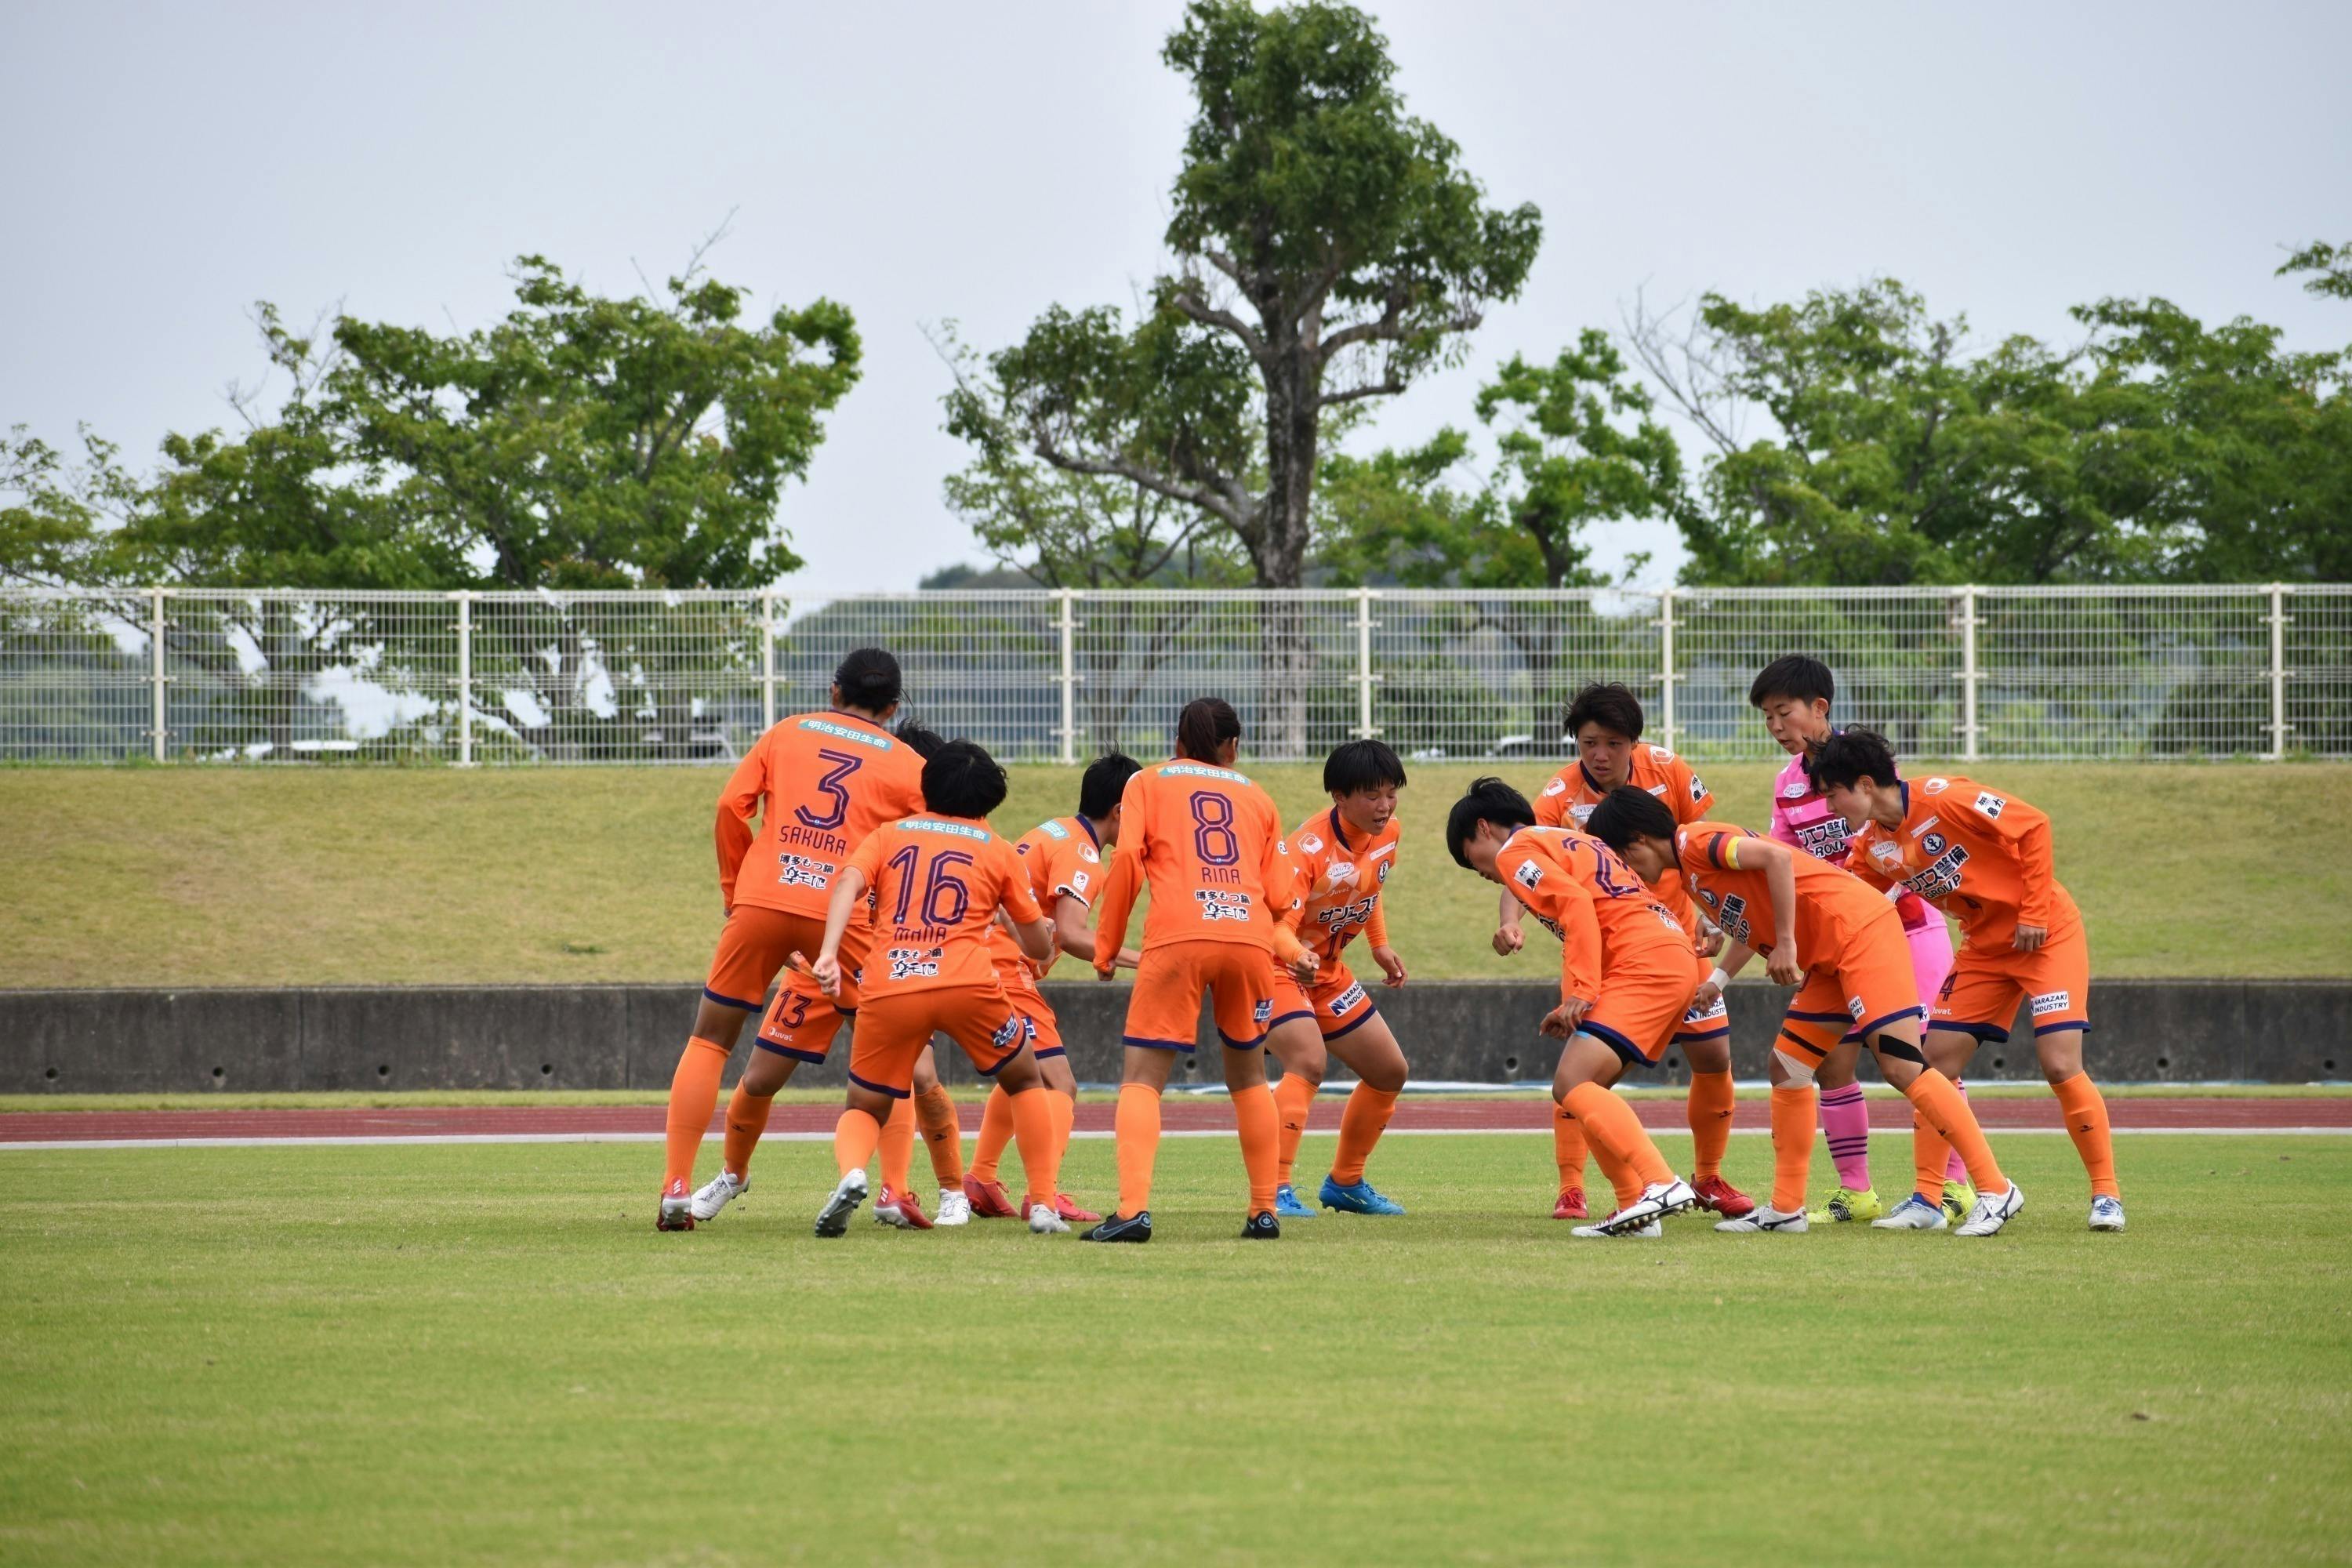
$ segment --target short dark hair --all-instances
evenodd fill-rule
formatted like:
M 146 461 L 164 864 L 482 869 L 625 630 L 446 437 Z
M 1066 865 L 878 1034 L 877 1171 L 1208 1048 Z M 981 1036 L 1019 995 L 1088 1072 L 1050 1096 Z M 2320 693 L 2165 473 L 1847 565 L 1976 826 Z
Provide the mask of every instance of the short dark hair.
M 1402 788 L 1407 781 L 1404 765 L 1391 748 L 1378 740 L 1363 739 L 1346 742 L 1334 749 L 1327 758 L 1322 774 L 1323 788 L 1329 794 L 1346 795 L 1374 790 L 1383 786 Z
M 1004 802 L 1008 788 L 1004 771 L 984 749 L 971 741 L 960 739 L 946 742 L 926 761 L 922 772 L 922 786 L 927 807 L 934 813 L 955 817 L 985 818 Z
M 1140 770 L 1140 763 L 1124 753 L 1111 751 L 1090 762 L 1082 776 L 1078 809 L 1080 816 L 1098 820 L 1108 816 L 1120 804 L 1127 783 Z
M 853 649 L 843 660 L 833 677 L 845 706 L 873 713 L 883 713 L 899 701 L 902 695 L 902 674 L 897 658 L 887 650 L 877 647 Z
M 1449 811 L 1446 827 L 1446 844 L 1456 864 L 1466 868 L 1470 866 L 1464 849 L 1483 821 L 1508 828 L 1535 825 L 1533 811 L 1525 796 L 1498 777 L 1487 776 L 1476 779 Z
M 1629 740 L 1638 740 L 1643 729 L 1644 718 L 1641 705 L 1632 690 L 1622 683 L 1591 683 L 1577 692 L 1563 714 L 1563 731 L 1573 738 L 1588 723 L 1596 723 L 1627 736 Z
M 1641 786 L 1627 784 L 1612 788 L 1593 809 L 1586 824 L 1586 830 L 1622 854 L 1635 837 L 1674 839 L 1678 825 L 1670 807 Z
M 1815 782 L 1823 787 L 1849 788 L 1864 776 L 1880 784 L 1894 784 L 1899 777 L 1894 754 L 1883 736 L 1865 728 L 1850 728 L 1829 737 L 1811 759 L 1811 772 Z
M 1819 659 L 1804 655 L 1790 655 L 1775 659 L 1759 671 L 1749 688 L 1748 699 L 1750 705 L 1760 709 L 1767 701 L 1776 698 L 1794 699 L 1801 701 L 1831 700 L 1834 695 L 1834 679 L 1829 668 Z
M 1199 698 L 1188 702 L 1181 712 L 1176 726 L 1176 752 L 1179 756 L 1214 763 L 1223 742 L 1238 739 L 1242 733 L 1241 721 L 1231 704 L 1219 698 Z
M 947 738 L 918 721 L 909 720 L 899 724 L 894 732 L 898 741 L 921 758 L 927 760 L 934 756 L 948 743 Z

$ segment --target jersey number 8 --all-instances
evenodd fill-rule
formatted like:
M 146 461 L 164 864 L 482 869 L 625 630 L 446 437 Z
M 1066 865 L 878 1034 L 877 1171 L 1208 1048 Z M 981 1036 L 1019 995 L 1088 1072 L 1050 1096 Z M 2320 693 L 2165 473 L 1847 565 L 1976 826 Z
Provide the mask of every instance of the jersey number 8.
M 1213 791 L 1196 791 L 1189 797 L 1195 827 L 1195 847 L 1198 858 L 1203 865 L 1223 867 L 1235 864 L 1240 858 L 1239 842 L 1233 829 L 1234 809 L 1231 798 Z

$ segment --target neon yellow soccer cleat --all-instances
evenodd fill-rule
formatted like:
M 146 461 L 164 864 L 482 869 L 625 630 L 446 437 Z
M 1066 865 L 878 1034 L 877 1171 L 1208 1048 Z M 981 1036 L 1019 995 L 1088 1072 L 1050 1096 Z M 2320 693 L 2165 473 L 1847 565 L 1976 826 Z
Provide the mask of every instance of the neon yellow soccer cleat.
M 1884 1207 L 1874 1188 L 1855 1190 L 1841 1186 L 1832 1192 L 1822 1208 L 1812 1211 L 1807 1217 L 1813 1224 L 1861 1223 L 1875 1220 L 1883 1215 Z

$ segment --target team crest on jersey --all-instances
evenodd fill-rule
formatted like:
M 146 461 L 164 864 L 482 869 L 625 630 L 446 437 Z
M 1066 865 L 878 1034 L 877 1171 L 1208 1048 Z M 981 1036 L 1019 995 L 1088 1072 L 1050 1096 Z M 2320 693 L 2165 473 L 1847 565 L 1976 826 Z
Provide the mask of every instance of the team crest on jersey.
M 1526 888 L 1532 889 L 1538 885 L 1543 873 L 1533 860 L 1522 862 L 1512 874 L 1514 881 Z
M 2063 990 L 2032 994 L 2030 1000 L 2032 1016 L 2040 1017 L 2067 1011 L 2071 1001 L 2070 992 Z
M 1086 892 L 1089 880 L 1088 874 L 1082 870 L 1073 870 L 1070 880 L 1073 891 L 1082 895 Z
M 1931 832 L 1925 835 L 1921 841 L 1923 847 L 1929 856 L 1940 856 L 1947 847 L 1947 839 L 1940 834 Z
M 1391 868 L 1391 862 L 1384 860 L 1378 864 L 1376 870 L 1376 880 L 1381 883 L 1384 883 L 1388 877 Z
M 1307 854 L 1318 853 L 1324 845 L 1319 837 L 1310 833 L 1302 836 L 1297 842 L 1301 851 Z
M 1923 793 L 1929 795 L 1939 795 L 1948 788 L 1950 780 L 1941 777 L 1932 777 L 1925 780 L 1921 786 Z
M 1695 803 L 1704 800 L 1707 793 L 1702 780 L 1694 773 L 1689 780 L 1689 798 Z
M 1545 787 L 1541 793 L 1545 796 L 1552 796 L 1565 793 L 1568 786 L 1565 775 L 1554 777 Z
M 1975 801 L 1975 808 L 1981 814 L 1989 818 L 1998 819 L 2006 804 L 2005 798 L 1990 792 L 1980 792 Z

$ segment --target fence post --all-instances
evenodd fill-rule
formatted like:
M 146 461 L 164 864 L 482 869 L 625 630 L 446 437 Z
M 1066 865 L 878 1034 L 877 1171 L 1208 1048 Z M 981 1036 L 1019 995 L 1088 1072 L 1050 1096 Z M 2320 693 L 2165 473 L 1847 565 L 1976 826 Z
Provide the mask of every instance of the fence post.
M 761 674 L 762 735 L 776 723 L 775 657 L 775 591 L 772 586 L 761 591 Z
M 1670 751 L 1676 750 L 1675 664 L 1674 589 L 1661 590 L 1659 627 L 1661 632 L 1660 656 L 1661 663 L 1661 730 L 1664 746 Z
M 1374 623 L 1371 618 L 1373 590 L 1365 585 L 1356 590 L 1357 603 L 1359 719 L 1357 736 L 1361 739 L 1373 739 L 1380 733 L 1373 722 L 1373 686 L 1376 679 L 1372 666 L 1371 634 Z
M 152 760 L 160 763 L 165 760 L 167 748 L 166 732 L 167 719 L 164 588 L 151 588 Z
M 2285 754 L 2286 721 L 2284 650 L 2285 606 L 2286 585 L 2274 582 L 2269 585 L 2271 647 L 2270 662 L 2272 742 L 2269 760 L 2283 761 Z
M 473 725 L 474 707 L 472 687 L 471 635 L 472 592 L 460 590 L 453 593 L 457 610 L 457 678 L 459 709 L 458 750 L 458 767 L 473 766 Z
M 1978 586 L 1969 584 L 1959 590 L 1961 618 L 1962 655 L 1962 759 L 1972 763 L 1979 758 L 1978 630 Z
M 1075 634 L 1076 629 L 1075 608 L 1076 591 L 1066 587 L 1057 592 L 1058 605 L 1057 623 L 1059 648 L 1059 686 L 1060 700 L 1059 754 L 1063 765 L 1074 765 L 1076 760 Z

